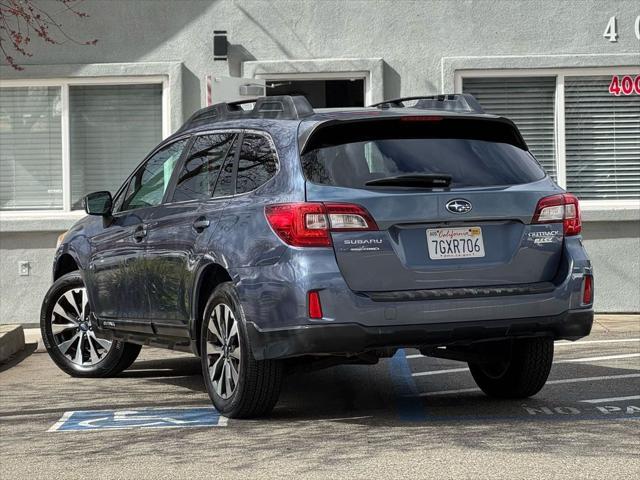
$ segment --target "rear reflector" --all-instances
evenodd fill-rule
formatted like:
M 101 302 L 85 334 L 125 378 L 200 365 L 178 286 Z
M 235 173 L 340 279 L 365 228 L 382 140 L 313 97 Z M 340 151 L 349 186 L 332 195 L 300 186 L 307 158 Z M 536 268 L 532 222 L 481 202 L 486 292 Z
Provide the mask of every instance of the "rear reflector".
M 287 244 L 300 247 L 328 247 L 332 245 L 330 232 L 378 230 L 377 224 L 366 210 L 359 205 L 340 203 L 325 203 L 303 202 L 269 205 L 265 207 L 265 215 L 274 232 Z
M 534 224 L 557 223 L 562 222 L 565 236 L 578 235 L 581 231 L 581 222 L 578 198 L 571 194 L 559 194 L 540 199 L 536 208 L 532 223 Z
M 322 309 L 319 295 L 319 291 L 308 291 L 308 310 L 309 318 L 314 319 L 322 319 L 323 317 Z
M 583 297 L 582 302 L 585 306 L 593 303 L 593 275 L 585 275 L 584 279 L 583 292 Z

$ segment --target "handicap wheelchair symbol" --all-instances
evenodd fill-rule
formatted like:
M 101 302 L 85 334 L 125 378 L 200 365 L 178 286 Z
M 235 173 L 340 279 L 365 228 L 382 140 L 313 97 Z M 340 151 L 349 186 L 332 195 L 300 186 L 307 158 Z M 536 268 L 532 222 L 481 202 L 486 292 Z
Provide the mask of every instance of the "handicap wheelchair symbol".
M 105 430 L 122 429 L 147 428 L 207 427 L 226 426 L 227 422 L 226 417 L 222 417 L 213 407 L 192 407 L 190 408 L 146 408 L 140 409 L 71 411 L 64 414 L 49 430 L 50 432 L 61 431 Z

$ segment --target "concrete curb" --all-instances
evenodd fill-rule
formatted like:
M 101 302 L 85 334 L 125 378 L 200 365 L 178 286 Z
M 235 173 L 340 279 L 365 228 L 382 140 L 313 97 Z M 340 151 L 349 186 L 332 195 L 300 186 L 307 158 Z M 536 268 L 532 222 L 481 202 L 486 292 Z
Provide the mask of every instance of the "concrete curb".
M 4 363 L 17 353 L 23 350 L 25 346 L 25 338 L 22 326 L 18 325 L 0 325 L 0 364 Z
M 41 332 L 40 328 L 28 328 L 24 330 L 25 339 L 25 343 L 30 344 L 37 344 L 36 348 L 34 353 L 43 353 L 47 351 L 43 343 Z
M 607 334 L 613 333 L 626 332 L 637 335 L 640 335 L 640 315 L 636 314 L 596 314 L 594 320 L 592 332 L 601 332 Z

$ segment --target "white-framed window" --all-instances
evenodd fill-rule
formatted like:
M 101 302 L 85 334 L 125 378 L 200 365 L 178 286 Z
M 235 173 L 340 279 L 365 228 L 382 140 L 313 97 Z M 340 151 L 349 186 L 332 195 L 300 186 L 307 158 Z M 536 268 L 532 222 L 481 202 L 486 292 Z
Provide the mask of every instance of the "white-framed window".
M 609 93 L 609 85 L 613 76 L 640 75 L 638 68 L 605 68 L 523 69 L 511 70 L 468 70 L 455 72 L 455 91 L 474 94 L 487 112 L 509 117 L 517 124 L 532 151 L 559 185 L 579 196 L 586 208 L 640 207 L 640 95 L 614 96 Z
M 167 77 L 160 76 L 139 77 L 103 77 L 0 81 L 0 212 L 48 211 L 67 212 L 81 209 L 81 199 L 85 194 L 98 190 L 115 191 L 136 166 L 169 132 Z

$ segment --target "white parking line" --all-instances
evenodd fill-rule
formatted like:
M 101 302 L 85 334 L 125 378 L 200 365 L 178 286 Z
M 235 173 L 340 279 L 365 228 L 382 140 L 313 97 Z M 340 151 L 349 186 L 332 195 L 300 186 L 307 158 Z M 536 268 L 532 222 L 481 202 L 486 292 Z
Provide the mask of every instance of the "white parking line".
M 592 344 L 617 343 L 630 343 L 635 342 L 640 344 L 640 338 L 631 338 L 627 339 L 617 339 L 595 340 L 577 341 L 573 342 L 567 341 L 560 341 L 555 343 L 555 347 L 578 346 Z M 428 358 L 420 354 L 412 354 L 406 356 L 407 359 L 424 358 Z
M 73 411 L 66 411 L 62 416 L 54 425 L 47 430 L 47 432 L 54 432 L 58 430 L 75 412 Z
M 135 368 L 131 369 L 127 369 L 127 373 L 133 372 L 137 373 L 150 372 L 168 372 L 175 371 L 175 369 L 169 368 L 158 368 L 138 369 Z
M 446 390 L 443 391 L 425 392 L 420 393 L 416 396 L 420 397 L 433 396 L 453 394 L 461 393 L 476 392 L 482 391 L 478 388 L 464 388 L 466 389 Z
M 602 361 L 619 359 L 640 357 L 640 353 L 635 353 L 633 354 L 625 354 L 604 356 L 594 357 L 587 357 L 571 359 L 564 359 L 553 362 L 555 363 L 573 363 L 595 361 Z
M 581 400 L 581 402 L 586 403 L 596 404 L 599 403 L 605 403 L 616 402 L 621 401 L 636 400 L 640 399 L 640 395 L 631 395 L 633 396 L 617 397 L 607 398 L 595 399 L 585 400 Z
M 571 341 L 564 341 L 556 342 L 555 345 L 556 347 L 571 346 L 577 346 L 591 344 L 614 343 L 629 343 L 633 342 L 640 343 L 640 338 L 631 338 L 627 339 L 618 339 L 596 340 L 590 340 L 570 342 Z
M 451 373 L 465 372 L 469 370 L 468 368 L 457 368 L 455 369 L 448 369 L 438 370 L 419 372 L 412 373 L 412 376 L 417 377 L 422 376 L 426 376 Z
M 314 422 L 320 421 L 327 422 L 339 421 L 350 420 L 355 420 L 373 418 L 373 416 L 371 415 L 365 415 L 363 416 L 341 417 L 333 418 L 329 418 L 323 419 L 325 418 L 311 420 L 309 421 Z
M 593 357 L 587 357 L 572 359 L 563 359 L 554 361 L 554 364 L 569 363 L 574 363 L 600 361 L 640 357 L 640 354 L 619 354 L 621 355 L 616 355 Z M 413 377 L 417 377 L 453 373 L 467 372 L 469 368 L 457 368 L 455 369 L 446 369 L 411 373 Z
M 614 380 L 632 378 L 640 378 L 640 373 L 638 374 L 632 374 L 614 375 L 594 377 L 588 377 L 547 381 L 546 385 L 564 384 L 571 383 L 589 382 L 593 381 Z M 477 388 L 466 388 L 464 389 L 450 390 L 430 392 L 424 392 L 417 394 L 420 397 L 443 395 L 461 393 L 476 392 L 481 390 Z

